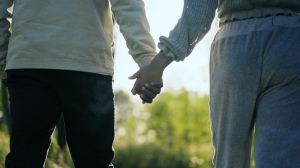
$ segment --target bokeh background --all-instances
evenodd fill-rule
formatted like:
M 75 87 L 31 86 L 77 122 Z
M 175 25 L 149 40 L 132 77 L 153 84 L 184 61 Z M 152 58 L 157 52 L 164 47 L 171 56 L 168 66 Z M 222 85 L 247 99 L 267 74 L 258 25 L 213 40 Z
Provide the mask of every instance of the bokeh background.
M 115 58 L 115 69 L 114 82 L 116 113 L 116 138 L 114 143 L 115 153 L 114 164 L 116 168 L 208 168 L 212 167 L 212 161 L 213 151 L 211 141 L 211 137 L 209 115 L 209 105 L 208 92 L 209 88 L 208 71 L 210 44 L 218 28 L 217 20 L 215 19 L 210 32 L 205 37 L 196 47 L 191 55 L 182 62 L 174 62 L 167 68 L 164 74 L 164 86 L 163 91 L 155 100 L 151 105 L 143 105 L 137 96 L 131 96 L 130 91 L 134 81 L 128 80 L 128 77 L 138 70 L 138 67 L 128 53 L 124 39 L 117 26 L 115 28 L 116 53 Z M 146 11 L 151 28 L 151 32 L 157 44 L 159 36 L 168 36 L 169 31 L 174 27 L 182 13 L 183 1 L 165 0 L 144 0 Z M 63 149 L 59 147 L 60 142 L 57 139 L 57 130 L 53 135 L 53 142 L 50 148 L 46 165 L 47 168 L 70 168 L 74 167 L 67 147 Z M 9 150 L 9 135 L 8 130 L 3 118 L 3 113 L 0 111 L 0 168 L 4 168 L 4 159 Z

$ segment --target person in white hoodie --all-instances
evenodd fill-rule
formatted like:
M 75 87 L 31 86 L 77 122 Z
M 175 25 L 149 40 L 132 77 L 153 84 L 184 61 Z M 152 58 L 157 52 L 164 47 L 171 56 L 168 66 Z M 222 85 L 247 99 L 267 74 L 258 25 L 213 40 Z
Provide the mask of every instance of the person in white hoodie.
M 6 168 L 43 168 L 51 140 L 50 139 L 60 115 L 63 114 L 66 126 L 66 135 L 72 158 L 76 168 L 84 168 L 95 167 L 100 168 L 113 167 L 112 162 L 114 155 L 112 146 L 114 138 L 114 98 L 112 88 L 114 42 L 113 41 L 113 29 L 114 19 L 120 26 L 120 30 L 125 38 L 129 52 L 140 67 L 148 64 L 156 53 L 154 41 L 149 33 L 149 26 L 145 14 L 143 0 L 93 0 L 87 1 L 72 0 L 0 0 L 0 64 L 2 68 L 6 65 L 7 83 L 9 89 L 12 120 L 12 133 L 10 141 L 10 152 L 6 158 Z M 7 9 L 13 5 L 12 25 L 7 19 L 10 14 Z

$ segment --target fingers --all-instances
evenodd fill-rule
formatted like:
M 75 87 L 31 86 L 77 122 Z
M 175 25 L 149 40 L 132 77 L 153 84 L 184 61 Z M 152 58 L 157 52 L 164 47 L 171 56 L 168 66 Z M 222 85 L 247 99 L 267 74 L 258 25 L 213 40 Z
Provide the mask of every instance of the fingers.
M 160 88 L 161 85 L 158 86 L 160 87 L 155 87 L 155 85 L 149 84 L 151 85 L 147 84 L 145 86 L 145 91 L 149 92 L 153 92 L 152 93 L 157 95 L 158 94 L 161 92 L 161 86 Z
M 150 95 L 150 93 L 154 95 L 156 95 L 160 93 L 161 89 L 161 88 L 154 87 L 151 85 L 146 84 L 143 91 L 149 93 Z
M 146 103 L 152 103 L 153 99 L 147 97 L 143 94 L 141 94 L 140 96 L 141 100 L 142 98 L 143 104 Z
M 163 82 L 162 81 L 160 82 L 151 82 L 150 84 L 152 87 L 161 88 L 163 87 Z
M 131 93 L 134 95 L 138 94 L 137 93 L 136 87 L 135 84 L 131 90 Z
M 157 93 L 156 93 L 151 90 L 145 88 L 147 87 L 143 87 L 142 92 L 142 93 L 146 98 L 150 99 L 154 99 L 156 97 Z
M 138 79 L 140 76 L 140 71 L 137 71 L 137 72 L 133 74 L 133 75 L 128 78 L 132 80 L 135 79 L 136 79 L 136 80 L 133 87 L 131 91 L 133 95 L 137 95 L 135 94 L 139 93 L 140 84 L 138 83 L 140 83 Z
M 162 82 L 155 82 L 157 83 L 152 82 L 151 84 L 147 84 L 143 87 L 142 92 L 142 94 L 140 94 L 140 97 L 143 101 L 143 103 L 152 103 L 154 98 L 161 92 L 161 89 L 163 85 Z
M 132 75 L 133 76 L 127 77 L 132 80 L 135 79 L 139 78 L 140 76 L 140 71 L 137 71 L 137 72 Z

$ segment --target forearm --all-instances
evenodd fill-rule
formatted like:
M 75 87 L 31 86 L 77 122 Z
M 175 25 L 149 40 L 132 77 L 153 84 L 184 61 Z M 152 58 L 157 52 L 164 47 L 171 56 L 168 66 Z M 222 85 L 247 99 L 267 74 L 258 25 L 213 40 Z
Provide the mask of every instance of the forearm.
M 217 6 L 218 0 L 185 0 L 183 12 L 181 17 L 174 29 L 170 32 L 169 37 L 160 37 L 160 41 L 158 46 L 167 56 L 172 58 L 173 60 L 180 61 L 182 60 L 190 54 L 195 46 L 205 35 L 210 29 L 211 24 L 214 18 Z
M 171 58 L 167 56 L 161 51 L 154 57 L 154 58 L 151 63 L 151 66 L 158 70 L 162 72 L 169 64 L 173 61 L 172 58 Z
M 7 52 L 9 40 L 10 34 L 9 30 L 10 26 L 10 22 L 8 20 L 8 16 L 11 14 L 6 10 L 11 6 L 12 6 L 13 1 L 11 0 L 1 0 L 0 3 L 0 65 L 2 65 L 5 63 Z
M 154 55 L 156 55 L 155 43 L 150 33 L 150 27 L 145 14 L 144 4 L 142 0 L 110 0 L 111 2 L 112 10 L 117 23 L 119 24 L 121 33 L 122 33 L 126 41 L 127 47 L 129 48 L 129 52 L 137 63 L 138 63 L 140 67 L 150 63 Z

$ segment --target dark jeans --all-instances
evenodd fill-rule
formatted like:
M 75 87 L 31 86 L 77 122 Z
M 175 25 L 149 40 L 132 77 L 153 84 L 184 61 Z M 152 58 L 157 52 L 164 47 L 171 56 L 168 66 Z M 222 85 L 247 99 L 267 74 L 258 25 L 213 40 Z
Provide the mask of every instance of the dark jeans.
M 58 121 L 62 112 L 64 117 L 66 128 L 66 135 L 72 158 L 76 168 L 102 168 L 113 167 L 111 163 L 114 155 L 112 145 L 114 137 L 114 107 L 112 87 L 112 77 L 96 74 L 80 72 L 59 70 L 25 69 L 20 70 L 8 70 L 8 85 L 10 96 L 10 103 L 12 118 L 12 132 L 10 150 L 11 150 L 6 159 L 6 168 L 43 168 L 51 140 L 51 136 Z

